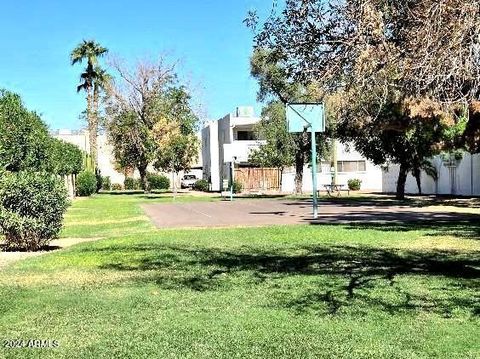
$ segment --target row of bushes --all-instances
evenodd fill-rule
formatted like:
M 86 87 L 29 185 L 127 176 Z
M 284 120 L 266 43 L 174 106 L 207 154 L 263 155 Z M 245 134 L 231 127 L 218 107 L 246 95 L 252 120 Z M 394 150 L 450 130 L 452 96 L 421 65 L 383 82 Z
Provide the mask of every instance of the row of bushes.
M 194 186 L 194 189 L 200 191 L 207 192 L 211 189 L 207 180 L 201 179 L 196 182 Z M 233 181 L 233 193 L 241 193 L 243 189 L 243 187 L 241 183 L 237 181 Z M 223 190 L 228 190 L 231 188 L 226 188 Z
M 125 178 L 123 185 L 118 183 L 112 183 L 112 182 L 109 176 L 101 177 L 100 178 L 96 177 L 94 173 L 90 171 L 84 171 L 77 178 L 77 194 L 80 196 L 88 196 L 94 193 L 96 188 L 99 187 L 105 191 L 134 190 L 142 190 L 142 184 L 140 179 L 129 177 Z M 170 188 L 170 181 L 166 176 L 157 174 L 149 173 L 147 176 L 148 187 L 153 190 L 166 190 Z
M 64 181 L 61 177 L 79 174 L 84 168 L 84 153 L 75 146 L 54 138 L 48 132 L 48 128 L 37 113 L 26 108 L 19 95 L 0 89 L 0 234 L 4 234 L 4 246 L 9 249 L 37 250 L 57 236 L 62 226 L 63 216 L 69 203 Z

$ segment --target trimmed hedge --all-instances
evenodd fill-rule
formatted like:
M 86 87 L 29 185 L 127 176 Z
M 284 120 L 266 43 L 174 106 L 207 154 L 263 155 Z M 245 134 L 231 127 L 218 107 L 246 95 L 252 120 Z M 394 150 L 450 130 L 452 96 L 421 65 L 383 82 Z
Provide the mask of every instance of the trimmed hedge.
M 0 175 L 0 228 L 5 237 L 5 245 L 7 249 L 34 251 L 40 249 L 49 243 L 49 241 L 57 237 L 62 227 L 63 217 L 69 203 L 67 193 L 63 181 L 54 175 L 45 173 L 31 173 L 22 171 L 17 173 L 4 173 Z
M 125 190 L 140 190 L 142 186 L 141 185 L 141 181 L 138 179 L 137 179 L 130 177 L 126 177 L 124 181 L 124 186 Z
M 347 181 L 347 183 L 349 190 L 356 191 L 360 190 L 362 181 L 359 179 L 351 179 Z
M 119 191 L 123 190 L 123 188 L 122 184 L 117 183 L 113 183 L 111 189 L 113 191 Z
M 112 185 L 111 180 L 109 176 L 104 176 L 106 177 L 102 177 L 102 190 L 108 191 L 112 190 Z
M 241 193 L 243 189 L 243 185 L 239 182 L 235 181 L 233 183 L 233 193 L 238 194 L 236 193 Z
M 150 174 L 147 174 L 147 180 L 149 184 L 150 189 L 153 190 L 166 190 L 170 188 L 170 181 L 166 176 L 152 173 L 148 173 Z
M 95 193 L 96 193 L 97 189 L 97 178 L 94 172 L 88 171 L 82 171 L 77 177 L 76 186 L 77 184 L 77 195 L 84 197 L 90 196 Z
M 194 189 L 198 191 L 208 192 L 209 190 L 209 185 L 208 181 L 204 179 L 199 179 L 201 180 L 196 181 L 194 185 Z

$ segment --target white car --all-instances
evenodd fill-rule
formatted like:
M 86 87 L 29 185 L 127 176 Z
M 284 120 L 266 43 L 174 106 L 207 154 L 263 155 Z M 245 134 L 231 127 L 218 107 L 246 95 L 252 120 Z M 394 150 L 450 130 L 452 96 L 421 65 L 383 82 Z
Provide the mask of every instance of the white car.
M 193 188 L 198 179 L 197 178 L 196 176 L 191 174 L 186 174 L 188 175 L 184 175 L 181 180 L 181 187 L 182 189 L 187 188 Z

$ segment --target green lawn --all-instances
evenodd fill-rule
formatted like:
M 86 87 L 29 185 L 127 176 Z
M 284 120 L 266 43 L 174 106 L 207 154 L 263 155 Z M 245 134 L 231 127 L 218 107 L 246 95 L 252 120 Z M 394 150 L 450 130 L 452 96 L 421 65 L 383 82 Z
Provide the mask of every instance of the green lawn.
M 140 203 L 171 201 L 161 196 L 145 197 L 141 195 L 101 195 L 90 199 L 76 201 L 69 210 L 62 236 L 66 238 L 100 237 L 105 239 L 77 245 L 64 250 L 19 262 L 0 272 L 0 339 L 22 339 L 59 340 L 59 347 L 54 349 L 0 349 L 0 357 L 16 358 L 356 358 L 480 358 L 480 224 L 456 223 L 439 226 L 434 223 L 375 226 L 366 225 L 318 226 L 302 226 L 209 230 L 156 230 L 140 209 Z M 176 200 L 212 200 L 212 198 L 182 198 Z

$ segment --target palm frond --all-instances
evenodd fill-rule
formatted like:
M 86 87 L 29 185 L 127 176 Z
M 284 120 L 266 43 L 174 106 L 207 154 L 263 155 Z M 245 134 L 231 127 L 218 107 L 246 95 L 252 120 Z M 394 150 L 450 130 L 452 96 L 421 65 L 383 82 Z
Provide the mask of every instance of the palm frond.
M 438 174 L 437 170 L 433 164 L 430 161 L 426 160 L 422 162 L 421 167 L 422 170 L 435 181 L 439 180 L 438 179 Z

